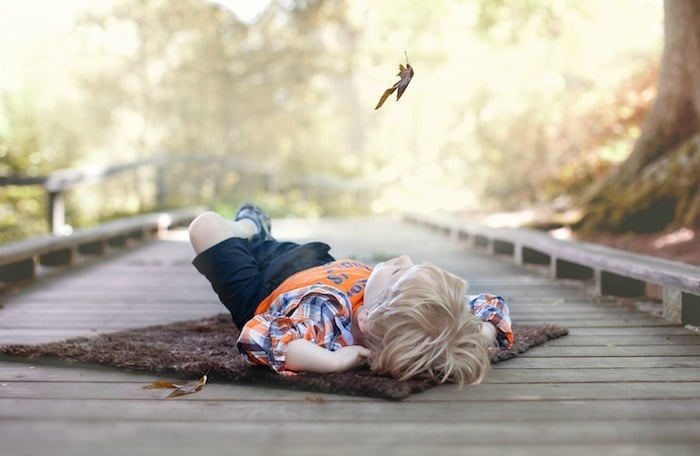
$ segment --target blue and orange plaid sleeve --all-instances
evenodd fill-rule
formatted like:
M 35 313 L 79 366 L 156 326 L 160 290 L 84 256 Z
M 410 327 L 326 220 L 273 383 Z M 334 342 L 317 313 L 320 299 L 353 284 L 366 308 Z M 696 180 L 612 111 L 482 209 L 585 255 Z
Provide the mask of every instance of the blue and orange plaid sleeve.
M 310 287 L 281 295 L 270 307 L 267 312 L 255 316 L 242 328 L 238 343 L 239 350 L 252 364 L 268 366 L 283 375 L 294 375 L 295 373 L 286 369 L 286 356 L 288 344 L 295 339 L 303 338 L 331 351 L 353 343 L 350 333 L 350 304 L 324 289 Z
M 503 297 L 486 293 L 476 295 L 466 296 L 466 302 L 471 313 L 483 321 L 491 323 L 496 327 L 497 331 L 496 342 L 499 348 L 511 348 L 514 339 L 508 305 Z
M 256 316 L 245 325 L 238 342 L 239 351 L 253 364 L 268 366 L 281 374 L 285 374 L 286 356 L 287 346 L 291 341 L 302 338 L 314 337 L 316 331 L 312 322 L 294 319 L 284 316 L 276 316 L 266 313 Z

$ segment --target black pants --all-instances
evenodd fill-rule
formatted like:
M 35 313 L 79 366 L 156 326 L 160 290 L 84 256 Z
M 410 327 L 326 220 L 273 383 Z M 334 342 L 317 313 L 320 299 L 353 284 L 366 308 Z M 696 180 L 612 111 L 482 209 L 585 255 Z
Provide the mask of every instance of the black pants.
M 293 242 L 263 241 L 256 235 L 250 240 L 239 238 L 229 238 L 200 253 L 193 261 L 193 265 L 208 279 L 220 300 L 230 312 L 236 325 L 240 329 L 252 318 L 259 303 L 285 280 L 296 272 L 325 264 L 335 260 L 329 253 L 330 248 L 326 243 L 314 242 L 301 245 Z

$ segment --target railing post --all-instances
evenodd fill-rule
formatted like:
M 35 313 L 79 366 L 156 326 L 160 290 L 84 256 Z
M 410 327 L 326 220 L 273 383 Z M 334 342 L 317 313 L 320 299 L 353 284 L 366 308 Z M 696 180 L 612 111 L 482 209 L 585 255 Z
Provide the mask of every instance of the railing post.
M 167 181 L 165 165 L 157 164 L 155 168 L 156 170 L 156 207 L 161 208 L 165 207 L 166 200 L 167 194 Z
M 49 231 L 55 235 L 60 233 L 65 223 L 65 203 L 61 191 L 48 191 L 48 217 Z

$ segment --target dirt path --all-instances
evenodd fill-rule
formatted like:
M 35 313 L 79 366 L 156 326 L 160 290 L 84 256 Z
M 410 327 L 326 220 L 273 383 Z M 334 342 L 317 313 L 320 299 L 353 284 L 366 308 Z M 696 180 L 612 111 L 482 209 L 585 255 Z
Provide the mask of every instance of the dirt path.
M 642 234 L 600 234 L 577 238 L 584 241 L 597 243 L 617 248 L 692 264 L 700 265 L 700 230 L 683 228 L 681 229 L 662 233 Z

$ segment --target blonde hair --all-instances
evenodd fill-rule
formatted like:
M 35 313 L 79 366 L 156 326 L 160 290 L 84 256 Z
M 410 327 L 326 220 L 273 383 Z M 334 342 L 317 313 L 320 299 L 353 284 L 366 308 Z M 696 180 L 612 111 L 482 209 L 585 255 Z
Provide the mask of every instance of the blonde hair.
M 465 303 L 466 284 L 464 280 L 431 264 L 420 264 L 398 287 L 386 293 L 383 301 L 367 314 L 366 346 L 373 352 L 369 359 L 370 368 L 376 372 L 390 375 L 400 381 L 416 376 L 426 376 L 440 383 L 449 381 L 460 384 L 479 384 L 491 367 L 487 347 L 488 339 L 481 334 L 481 321 L 469 312 Z

